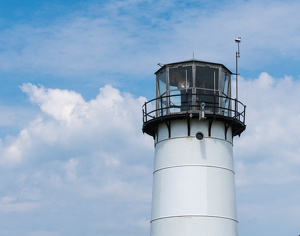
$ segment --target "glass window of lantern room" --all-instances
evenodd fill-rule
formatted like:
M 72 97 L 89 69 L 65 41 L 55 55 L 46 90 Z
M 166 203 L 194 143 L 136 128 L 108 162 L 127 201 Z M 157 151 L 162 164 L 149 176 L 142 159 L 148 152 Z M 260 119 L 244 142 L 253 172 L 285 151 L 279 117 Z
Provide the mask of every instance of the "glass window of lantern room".
M 166 114 L 166 108 L 167 104 L 166 99 L 166 91 L 167 87 L 166 78 L 166 70 L 164 70 L 157 74 L 157 84 L 156 97 L 157 95 L 156 106 L 157 110 L 156 115 L 158 117 Z
M 192 66 L 187 66 L 185 67 L 170 68 L 169 71 L 169 76 L 170 90 L 180 90 L 185 89 L 191 87 L 193 87 L 192 70 Z
M 201 89 L 217 91 L 218 90 L 219 72 L 219 68 L 213 68 L 206 66 L 208 67 L 197 66 L 196 69 L 196 87 Z
M 222 70 L 221 77 L 221 81 L 222 95 L 224 95 L 230 97 L 230 74 L 227 72 Z
M 222 106 L 221 104 L 222 110 L 222 114 L 225 116 L 229 116 L 230 112 L 229 113 L 230 106 L 230 102 L 231 92 L 230 88 L 231 84 L 231 74 L 226 71 L 222 70 L 221 77 L 221 87 L 222 95 L 221 93 L 222 99 Z
M 196 66 L 196 80 L 195 84 L 196 90 L 196 105 L 197 109 L 200 109 L 202 101 L 203 102 L 205 103 L 205 110 L 211 112 L 219 112 L 219 108 L 218 110 L 219 104 L 219 97 L 213 95 L 219 95 L 219 68 L 213 68 L 209 66 Z
M 163 70 L 165 71 L 159 73 L 157 76 L 157 97 L 158 97 L 166 93 L 166 70 Z
M 170 68 L 169 71 L 169 86 L 170 94 L 169 92 L 170 98 L 170 113 L 180 112 L 182 111 L 186 111 L 190 109 L 192 104 L 192 95 L 193 79 L 192 66 L 182 66 L 180 67 L 174 68 Z

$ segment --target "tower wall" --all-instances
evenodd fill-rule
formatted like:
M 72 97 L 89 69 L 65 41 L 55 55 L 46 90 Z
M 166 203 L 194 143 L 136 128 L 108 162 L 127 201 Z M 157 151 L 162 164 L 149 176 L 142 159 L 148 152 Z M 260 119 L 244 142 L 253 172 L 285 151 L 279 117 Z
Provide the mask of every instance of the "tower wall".
M 232 143 L 232 131 L 230 126 L 227 132 L 227 139 L 225 139 L 225 126 L 224 122 L 218 121 L 213 121 L 211 128 L 211 136 L 208 135 L 209 123 L 207 119 L 190 119 L 190 136 L 187 136 L 187 119 L 182 120 L 172 120 L 170 124 L 170 139 L 169 136 L 169 131 L 165 123 L 159 124 L 155 141 L 155 156 L 153 184 L 151 227 L 151 236 L 214 236 L 218 235 L 227 236 L 237 236 L 237 223 L 234 173 Z M 198 140 L 195 136 L 200 131 L 204 136 L 203 140 Z

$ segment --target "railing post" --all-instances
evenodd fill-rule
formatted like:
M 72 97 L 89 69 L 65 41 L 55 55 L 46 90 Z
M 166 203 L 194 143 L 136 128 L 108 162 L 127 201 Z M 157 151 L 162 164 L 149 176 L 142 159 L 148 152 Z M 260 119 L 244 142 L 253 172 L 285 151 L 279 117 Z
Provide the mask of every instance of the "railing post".
M 188 107 L 188 94 L 186 90 L 186 102 L 187 112 L 189 110 Z
M 246 118 L 245 114 L 246 110 L 246 106 L 244 106 L 244 115 L 243 124 L 245 124 L 245 116 Z
M 163 107 L 162 100 L 162 96 L 160 97 L 161 103 L 161 116 L 163 116 Z
M 237 119 L 237 99 L 235 99 L 235 119 Z
M 216 100 L 215 102 L 216 95 L 215 94 L 213 95 L 214 99 L 214 106 L 213 111 L 214 109 L 213 113 L 215 116 L 216 104 Z
M 147 121 L 147 114 L 148 116 L 147 111 L 147 105 L 146 101 L 144 105 L 145 107 L 145 111 L 146 123 Z M 144 113 L 144 110 L 143 111 Z M 144 119 L 143 118 L 143 120 L 144 120 Z

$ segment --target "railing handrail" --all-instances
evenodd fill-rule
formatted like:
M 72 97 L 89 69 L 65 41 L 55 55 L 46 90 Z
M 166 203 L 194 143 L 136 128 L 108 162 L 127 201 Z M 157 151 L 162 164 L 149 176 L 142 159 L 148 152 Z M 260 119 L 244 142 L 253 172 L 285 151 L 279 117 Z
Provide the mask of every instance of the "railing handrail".
M 201 100 L 195 102 L 199 104 L 193 104 L 193 98 L 190 102 L 187 98 L 194 96 L 198 96 L 201 98 L 213 97 L 213 102 L 204 101 L 206 108 L 213 108 L 213 114 L 215 114 L 236 119 L 245 124 L 245 110 L 246 106 L 241 102 L 236 99 L 227 96 L 215 94 L 206 94 L 188 93 L 184 93 L 184 94 L 162 95 L 158 97 L 146 102 L 143 106 L 143 123 L 148 122 L 148 116 L 150 121 L 155 118 L 162 117 L 166 116 L 168 112 L 162 112 L 171 108 L 184 108 L 188 111 L 173 112 L 169 114 L 184 113 L 190 111 L 194 111 L 194 108 L 200 108 Z M 186 95 L 186 101 L 184 105 L 172 105 L 166 101 L 172 97 L 181 97 Z M 234 103 L 234 109 L 227 107 L 221 107 L 219 100 L 221 98 L 228 99 Z M 155 103 L 155 109 L 151 110 L 152 111 L 147 112 L 147 105 L 154 101 L 158 102 L 159 99 L 162 105 L 158 108 Z M 233 116 L 228 115 L 226 116 L 220 113 L 216 113 L 216 109 L 221 109 L 228 112 L 228 114 L 233 113 Z M 162 113 L 157 117 L 151 114 L 155 113 L 160 111 Z M 170 105 L 163 107 L 163 99 L 165 99 L 166 104 Z M 238 107 L 241 105 L 243 108 L 241 112 L 238 111 Z M 233 103 L 228 103 L 231 104 Z
M 235 100 L 244 107 L 246 107 L 246 105 L 245 105 L 241 102 L 240 101 L 235 99 L 236 98 L 231 98 L 227 96 L 223 95 L 211 94 L 198 94 L 194 93 L 188 94 L 187 92 L 188 96 L 192 95 L 207 96 L 216 96 L 220 98 L 220 97 L 235 101 Z M 167 95 L 163 96 L 163 95 L 160 96 L 150 100 L 146 102 L 145 103 L 142 107 L 143 107 L 148 104 L 152 102 L 157 100 L 158 99 L 172 97 L 178 96 L 182 96 L 182 94 L 176 94 L 172 95 Z

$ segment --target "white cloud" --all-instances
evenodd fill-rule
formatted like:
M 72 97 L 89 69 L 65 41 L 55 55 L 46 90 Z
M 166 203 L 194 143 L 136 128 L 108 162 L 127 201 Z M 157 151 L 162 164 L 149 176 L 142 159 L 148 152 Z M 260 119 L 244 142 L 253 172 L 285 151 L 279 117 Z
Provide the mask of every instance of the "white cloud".
M 247 102 L 246 120 L 247 128 L 240 138 L 234 140 L 234 149 L 236 165 L 236 177 L 238 201 L 238 207 L 239 217 L 246 235 L 255 235 L 259 234 L 259 230 L 268 231 L 266 235 L 274 235 L 295 228 L 300 219 L 298 215 L 291 209 L 299 209 L 298 201 L 300 194 L 298 188 L 300 181 L 299 169 L 300 167 L 300 154 L 299 142 L 300 126 L 299 122 L 300 114 L 300 103 L 297 98 L 300 93 L 300 81 L 287 76 L 283 78 L 274 78 L 266 73 L 262 73 L 256 80 L 244 80 L 242 77 L 240 81 L 241 89 L 240 99 Z M 269 227 L 268 224 L 273 224 L 270 222 L 282 222 L 280 231 L 277 227 Z
M 81 116 L 84 116 L 87 104 L 84 100 L 81 95 L 71 91 L 55 89 L 49 89 L 47 90 L 43 87 L 39 88 L 30 84 L 25 84 L 21 87 L 22 91 L 28 93 L 30 98 L 31 102 L 36 103 L 39 105 L 42 111 L 52 116 L 57 120 L 65 121 L 69 123 Z
M 248 97 L 246 116 L 247 124 L 247 128 L 241 139 L 235 141 L 237 147 L 235 151 L 238 158 L 237 165 L 238 171 L 240 167 L 244 176 L 242 180 L 238 180 L 245 184 L 281 184 L 300 181 L 300 177 L 296 169 L 300 167 L 300 158 L 298 145 L 299 141 L 300 125 L 298 121 L 300 117 L 300 112 L 297 108 L 300 104 L 296 98 L 300 91 L 300 82 L 287 76 L 281 79 L 275 79 L 266 73 L 262 73 L 259 78 L 252 81 L 241 80 L 241 90 L 248 94 L 241 94 L 241 99 Z M 248 168 L 244 168 L 248 165 Z
M 0 212 L 31 212 L 30 214 L 41 214 L 44 220 L 52 216 L 40 212 L 56 212 L 55 215 L 66 215 L 64 219 L 70 218 L 75 222 L 81 222 L 81 216 L 71 216 L 73 209 L 80 211 L 84 215 L 95 211 L 91 220 L 83 223 L 85 228 L 96 221 L 103 222 L 106 218 L 114 225 L 118 225 L 117 236 L 125 226 L 129 234 L 137 229 L 142 234 L 148 234 L 149 226 L 144 224 L 145 216 L 150 215 L 153 150 L 153 139 L 142 134 L 141 128 L 142 124 L 141 108 L 146 99 L 142 97 L 134 98 L 130 93 L 123 93 L 109 85 L 101 88 L 98 97 L 88 102 L 84 101 L 80 94 L 71 91 L 55 89 L 48 89 L 30 84 L 25 84 L 20 88 L 28 94 L 31 102 L 38 104 L 42 112 L 15 137 L 3 140 L 0 168 L 3 172 L 2 176 L 8 175 L 5 182 L 0 183 L 2 195 L 0 206 Z M 93 232 L 107 232 L 109 226 L 100 222 L 97 226 L 93 226 Z M 130 222 L 120 223 L 125 211 L 132 217 Z M 52 218 L 53 224 L 59 225 L 64 223 Z M 114 213 L 121 209 L 120 213 Z M 34 227 L 35 223 L 30 223 Z
M 194 51 L 196 58 L 221 62 L 230 67 L 234 67 L 234 60 L 228 60 L 231 54 L 233 58 L 236 47 L 233 39 L 238 36 L 242 36 L 242 52 L 241 65 L 247 65 L 247 68 L 260 69 L 274 61 L 278 62 L 279 58 L 300 61 L 299 55 L 295 52 L 300 48 L 298 16 L 299 2 L 295 1 L 267 1 L 242 1 L 226 2 L 226 4 L 203 4 L 198 6 L 196 2 L 188 3 L 165 1 L 114 1 L 104 4 L 87 6 L 73 14 L 57 18 L 51 26 L 35 27 L 28 25 L 14 25 L 10 29 L 1 32 L 2 48 L 0 55 L 1 69 L 5 71 L 13 71 L 34 72 L 64 76 L 73 76 L 104 73 L 123 73 L 140 78 L 144 76 L 142 72 L 152 73 L 148 63 L 155 61 L 167 63 L 173 61 L 191 58 Z
M 141 108 L 146 99 L 142 97 L 136 98 L 127 93 L 123 93 L 109 85 L 101 88 L 98 96 L 90 101 L 84 101 L 80 94 L 70 91 L 40 87 L 30 84 L 25 84 L 20 88 L 27 93 L 31 101 L 39 106 L 42 112 L 16 136 L 3 141 L 1 149 L 3 154 L 1 165 L 2 175 L 9 175 L 7 182 L 0 182 L 2 190 L 0 209 L 1 213 L 10 213 L 31 212 L 38 215 L 42 211 L 53 211 L 54 215 L 61 215 L 62 219 L 71 218 L 71 222 L 84 222 L 79 227 L 91 227 L 98 232 L 111 232 L 111 235 L 117 235 L 126 228 L 126 233 L 139 232 L 139 236 L 149 234 L 148 216 L 150 216 L 152 167 L 153 163 L 153 142 L 151 138 L 141 133 Z M 300 182 L 298 171 L 300 166 L 299 145 L 298 135 L 300 131 L 299 119 L 300 115 L 298 99 L 294 99 L 300 92 L 300 82 L 287 76 L 277 79 L 264 72 L 256 80 L 240 79 L 240 100 L 247 104 L 246 122 L 247 128 L 240 138 L 234 139 L 236 164 L 238 204 L 240 221 L 244 222 L 254 218 L 260 221 L 264 219 L 278 220 L 280 216 L 274 216 L 271 208 L 281 204 L 282 217 L 289 212 L 294 219 L 298 217 L 292 207 L 299 208 L 296 198 L 300 192 L 295 188 Z M 82 220 L 81 215 L 92 214 L 88 221 Z M 284 191 L 279 193 L 281 188 L 287 188 L 293 196 Z M 295 227 L 296 221 L 289 221 L 289 227 Z M 95 219 L 103 223 L 93 227 Z M 80 216 L 72 214 L 73 210 L 80 211 Z M 59 221 L 52 219 L 55 225 L 60 225 Z M 242 222 L 242 233 L 245 227 Z M 254 217 L 257 213 L 261 217 Z

